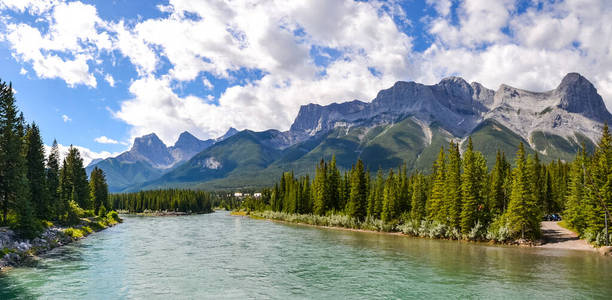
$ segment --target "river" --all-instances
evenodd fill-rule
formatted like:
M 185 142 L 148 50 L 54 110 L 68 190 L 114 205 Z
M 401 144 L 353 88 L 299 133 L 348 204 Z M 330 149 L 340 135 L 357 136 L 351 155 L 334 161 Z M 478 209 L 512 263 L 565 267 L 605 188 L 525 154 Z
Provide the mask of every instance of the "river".
M 402 236 L 317 228 L 230 216 L 226 211 L 211 214 L 173 217 L 145 217 L 125 216 L 123 224 L 94 234 L 81 241 L 53 250 L 32 266 L 14 269 L 0 274 L 0 298 L 137 299 L 233 298 L 237 299 L 260 298 L 360 299 L 367 298 L 484 298 L 541 299 L 612 298 L 612 259 L 588 252 L 491 246 L 464 242 L 421 239 Z

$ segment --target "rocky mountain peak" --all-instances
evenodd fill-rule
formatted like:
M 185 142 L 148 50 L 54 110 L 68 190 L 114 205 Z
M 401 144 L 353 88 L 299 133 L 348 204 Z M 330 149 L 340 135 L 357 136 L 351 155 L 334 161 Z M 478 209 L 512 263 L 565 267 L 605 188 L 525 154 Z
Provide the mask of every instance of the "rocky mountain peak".
M 129 156 L 134 158 L 130 159 L 138 158 L 143 159 L 149 161 L 153 165 L 159 167 L 163 167 L 170 166 L 173 162 L 173 158 L 165 144 L 160 140 L 156 134 L 152 133 L 135 139 L 132 147 L 129 152 Z
M 225 134 L 215 140 L 218 141 L 222 141 L 234 135 L 239 132 L 238 130 L 233 127 L 230 127 Z
M 180 134 L 178 139 L 174 146 L 174 148 L 188 147 L 193 144 L 201 142 L 202 141 L 198 139 L 190 133 L 186 131 L 185 131 Z
M 558 87 L 554 91 L 560 98 L 559 107 L 569 112 L 579 113 L 589 118 L 602 122 L 608 122 L 612 121 L 612 116 L 606 108 L 602 98 L 598 93 L 596 89 L 591 82 L 581 75 L 577 73 L 568 73 L 563 79 Z
M 164 149 L 167 147 L 166 146 L 159 138 L 155 133 L 150 133 L 152 134 L 144 135 L 145 136 L 135 138 L 131 151 L 138 151 L 141 149 Z
M 293 132 L 306 132 L 310 134 L 333 127 L 335 121 L 354 118 L 356 114 L 360 114 L 368 105 L 367 103 L 357 100 L 352 100 L 354 101 L 339 103 L 333 103 L 326 106 L 322 106 L 318 104 L 314 104 L 302 105 L 295 120 L 290 129 Z

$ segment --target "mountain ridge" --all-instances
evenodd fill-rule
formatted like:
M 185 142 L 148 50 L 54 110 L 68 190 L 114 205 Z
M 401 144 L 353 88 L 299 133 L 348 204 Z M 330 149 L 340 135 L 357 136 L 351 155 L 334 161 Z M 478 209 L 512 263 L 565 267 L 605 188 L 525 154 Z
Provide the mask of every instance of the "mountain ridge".
M 413 169 L 428 169 L 440 148 L 452 140 L 462 143 L 469 136 L 473 136 L 474 142 L 484 148 L 485 155 L 491 164 L 497 146 L 511 156 L 520 141 L 525 143 L 530 153 L 539 152 L 544 160 L 571 158 L 583 142 L 592 149 L 600 134 L 603 123 L 612 121 L 612 117 L 594 86 L 578 73 L 568 73 L 554 90 L 542 92 L 532 92 L 503 84 L 496 90 L 489 89 L 477 82 L 469 83 L 461 77 L 448 77 L 433 85 L 399 81 L 389 88 L 381 90 L 371 102 L 356 100 L 326 105 L 310 104 L 302 105 L 290 129 L 282 132 L 272 129 L 260 132 L 244 130 L 222 143 L 216 142 L 176 168 L 150 181 L 138 185 L 132 189 L 177 186 L 202 188 L 219 187 L 227 188 L 266 185 L 268 177 L 276 178 L 280 172 L 295 170 L 299 174 L 311 174 L 318 160 L 336 155 L 340 168 L 348 168 L 359 157 L 374 167 L 395 167 L 404 164 Z M 225 154 L 224 151 L 234 153 L 239 147 L 246 147 L 257 157 L 265 157 L 265 163 L 257 164 L 247 159 Z M 243 150 L 242 155 L 248 156 L 250 152 Z

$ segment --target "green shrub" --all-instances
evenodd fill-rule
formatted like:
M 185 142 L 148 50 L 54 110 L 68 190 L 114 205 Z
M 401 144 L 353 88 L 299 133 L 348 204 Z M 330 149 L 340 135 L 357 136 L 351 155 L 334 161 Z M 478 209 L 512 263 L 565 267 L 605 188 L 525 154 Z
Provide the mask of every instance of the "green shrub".
M 69 236 L 73 238 L 81 238 L 84 236 L 82 231 L 80 229 L 74 228 L 68 228 L 64 230 L 64 233 Z
M 94 210 L 92 209 L 88 209 L 90 210 L 82 210 L 82 214 L 81 212 L 80 217 L 85 218 L 90 217 L 94 217 L 95 215 Z
M 115 221 L 112 223 L 122 222 L 122 219 L 121 219 L 116 211 L 112 211 L 107 214 L 107 219 Z
M 107 211 L 104 205 L 101 205 L 98 211 L 98 216 L 106 216 L 107 212 Z
M 80 223 L 81 221 L 80 216 L 84 214 L 83 209 L 81 209 L 75 201 L 70 201 L 68 206 L 66 218 L 66 223 L 69 225 L 76 225 Z
M 51 222 L 46 220 L 42 220 L 41 223 L 44 228 L 49 228 L 53 226 L 54 224 Z

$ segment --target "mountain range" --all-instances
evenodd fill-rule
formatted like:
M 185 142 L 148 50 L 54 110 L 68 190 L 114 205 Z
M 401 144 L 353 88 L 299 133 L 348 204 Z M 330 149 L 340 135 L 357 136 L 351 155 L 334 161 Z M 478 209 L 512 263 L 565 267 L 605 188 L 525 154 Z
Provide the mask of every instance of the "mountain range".
M 496 90 L 491 90 L 476 82 L 470 83 L 459 77 L 448 77 L 433 85 L 399 81 L 389 88 L 381 91 L 371 102 L 353 101 L 326 105 L 310 104 L 302 106 L 294 122 L 288 131 L 269 130 L 261 132 L 231 130 L 221 139 L 201 141 L 185 131 L 174 146 L 168 148 L 153 134 L 136 139 L 132 149 L 116 157 L 97 162 L 89 167 L 98 166 L 105 171 L 112 191 L 128 191 L 166 187 L 214 189 L 256 188 L 272 184 L 283 171 L 294 171 L 297 175 L 313 174 L 316 163 L 322 158 L 329 159 L 335 154 L 339 168 L 347 169 L 360 157 L 372 171 L 405 165 L 410 169 L 429 170 L 441 147 L 446 147 L 451 139 L 460 142 L 463 148 L 468 135 L 472 137 L 475 149 L 482 151 L 491 166 L 498 148 L 512 158 L 520 142 L 524 142 L 529 153 L 538 152 L 544 161 L 560 159 L 570 161 L 583 144 L 592 150 L 601 133 L 603 123 L 612 121 L 612 116 L 594 86 L 580 74 L 570 73 L 565 76 L 557 88 L 544 92 L 533 92 L 503 85 Z

